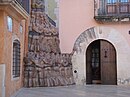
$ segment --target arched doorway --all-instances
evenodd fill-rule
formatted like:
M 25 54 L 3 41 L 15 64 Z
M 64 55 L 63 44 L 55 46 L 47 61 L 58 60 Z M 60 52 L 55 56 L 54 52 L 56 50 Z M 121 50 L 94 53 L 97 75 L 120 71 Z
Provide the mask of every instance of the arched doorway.
M 97 40 L 90 43 L 90 44 L 87 49 L 86 54 L 86 84 L 99 84 L 112 85 L 116 85 L 117 83 L 117 75 L 116 58 L 116 51 L 114 46 L 109 42 L 105 40 Z

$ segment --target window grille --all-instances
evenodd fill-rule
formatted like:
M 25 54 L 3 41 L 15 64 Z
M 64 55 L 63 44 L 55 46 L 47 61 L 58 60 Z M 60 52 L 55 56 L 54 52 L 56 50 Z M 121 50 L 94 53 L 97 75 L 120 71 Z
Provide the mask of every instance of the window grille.
M 130 0 L 95 0 L 94 7 L 95 14 L 94 18 L 99 21 L 114 22 L 123 21 L 121 22 L 126 22 L 130 21 Z
M 127 0 L 107 0 L 107 13 L 110 14 L 116 14 L 125 13 L 129 13 L 129 1 Z
M 14 79 L 15 77 L 19 77 L 20 75 L 20 42 L 17 40 L 16 39 L 13 43 L 13 75 Z

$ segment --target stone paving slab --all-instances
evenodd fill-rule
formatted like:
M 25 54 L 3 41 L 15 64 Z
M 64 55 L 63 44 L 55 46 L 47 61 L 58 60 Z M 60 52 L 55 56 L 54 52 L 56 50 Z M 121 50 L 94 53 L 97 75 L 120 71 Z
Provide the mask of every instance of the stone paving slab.
M 45 87 L 29 88 L 23 88 L 21 89 L 12 96 L 10 97 L 130 97 L 130 86 L 119 86 L 103 85 L 87 85 L 85 86 L 71 86 L 55 87 Z

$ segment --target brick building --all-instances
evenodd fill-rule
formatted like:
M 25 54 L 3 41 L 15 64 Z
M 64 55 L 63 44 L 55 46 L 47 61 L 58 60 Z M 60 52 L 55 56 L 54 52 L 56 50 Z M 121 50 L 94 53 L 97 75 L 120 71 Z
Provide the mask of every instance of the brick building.
M 25 43 L 27 36 L 29 20 L 29 5 L 28 5 L 30 1 L 28 0 L 0 0 L 0 56 L 1 54 L 0 59 L 0 97 L 9 97 L 16 91 L 24 85 L 22 85 L 23 73 L 23 61 L 24 53 L 26 53 L 25 48 Z

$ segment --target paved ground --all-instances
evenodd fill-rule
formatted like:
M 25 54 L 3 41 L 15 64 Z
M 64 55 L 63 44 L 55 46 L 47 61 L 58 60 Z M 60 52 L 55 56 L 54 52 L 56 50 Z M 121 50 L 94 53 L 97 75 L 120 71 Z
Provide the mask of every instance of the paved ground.
M 29 88 L 23 88 L 21 89 L 11 97 L 130 97 L 130 86 L 114 86 L 106 85 L 108 86 L 104 85 L 88 85 L 86 86 L 73 86 L 57 87 L 43 87 L 31 88 L 27 89 Z

